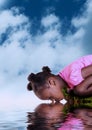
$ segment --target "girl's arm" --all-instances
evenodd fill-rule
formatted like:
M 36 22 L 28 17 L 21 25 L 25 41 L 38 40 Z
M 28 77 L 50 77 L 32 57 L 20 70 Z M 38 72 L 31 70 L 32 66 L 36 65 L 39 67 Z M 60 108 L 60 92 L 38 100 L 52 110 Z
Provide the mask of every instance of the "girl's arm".
M 92 75 L 90 76 L 89 76 L 86 78 L 78 85 L 74 88 L 74 93 L 80 96 L 92 96 Z
M 89 66 L 82 68 L 81 72 L 82 74 L 82 76 L 84 79 L 91 75 L 92 75 L 92 65 L 89 65 Z

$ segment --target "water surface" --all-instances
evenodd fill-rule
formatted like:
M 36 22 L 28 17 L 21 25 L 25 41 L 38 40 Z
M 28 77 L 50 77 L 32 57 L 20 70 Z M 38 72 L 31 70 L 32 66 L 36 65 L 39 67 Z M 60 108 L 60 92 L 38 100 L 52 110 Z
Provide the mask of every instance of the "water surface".
M 0 110 L 0 130 L 92 130 L 92 109 L 91 105 L 84 105 L 80 106 L 78 103 L 74 105 L 68 104 L 68 103 L 64 105 L 61 103 L 57 103 L 53 104 L 49 103 L 42 103 L 38 105 L 33 110 L 30 108 L 25 108 L 23 109 L 19 108 L 12 110 Z

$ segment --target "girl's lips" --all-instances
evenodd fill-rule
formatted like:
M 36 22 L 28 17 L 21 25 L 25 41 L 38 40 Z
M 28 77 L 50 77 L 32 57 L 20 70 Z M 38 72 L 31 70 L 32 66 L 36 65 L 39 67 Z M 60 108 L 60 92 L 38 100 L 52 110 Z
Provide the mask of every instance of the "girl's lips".
M 59 103 L 61 99 L 51 99 L 53 105 L 55 102 Z
M 59 101 L 63 99 L 55 99 L 56 102 L 61 102 Z

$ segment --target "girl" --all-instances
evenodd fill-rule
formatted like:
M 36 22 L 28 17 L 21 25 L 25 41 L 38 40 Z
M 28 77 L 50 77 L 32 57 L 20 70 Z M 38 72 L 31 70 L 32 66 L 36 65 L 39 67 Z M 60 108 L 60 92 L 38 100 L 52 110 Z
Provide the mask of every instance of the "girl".
M 27 85 L 27 89 L 29 90 L 33 90 L 37 97 L 44 100 L 50 100 L 58 102 L 64 98 L 65 98 L 63 91 L 66 87 L 68 93 L 71 93 L 69 92 L 73 91 L 75 95 L 80 96 L 92 96 L 92 55 L 88 55 L 88 56 L 81 57 L 81 58 L 72 63 L 66 67 L 56 75 L 51 73 L 51 71 L 48 66 L 47 68 L 46 66 L 42 68 L 42 72 L 36 73 L 38 74 L 31 73 L 28 77 L 29 84 Z

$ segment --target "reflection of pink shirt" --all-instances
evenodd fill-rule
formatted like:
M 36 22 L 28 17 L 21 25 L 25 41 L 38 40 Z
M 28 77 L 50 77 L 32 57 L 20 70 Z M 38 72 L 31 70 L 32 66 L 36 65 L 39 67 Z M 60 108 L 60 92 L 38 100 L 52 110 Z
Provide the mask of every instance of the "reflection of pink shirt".
M 68 119 L 64 122 L 60 128 L 57 129 L 59 130 L 84 130 L 84 128 L 82 120 L 74 117 L 68 117 Z
M 82 82 L 84 80 L 81 74 L 81 69 L 87 66 L 92 64 L 92 55 L 89 55 L 82 57 L 69 65 L 66 67 L 60 72 L 59 71 L 59 76 L 63 78 L 67 83 L 72 90 L 74 87 L 75 86 Z

